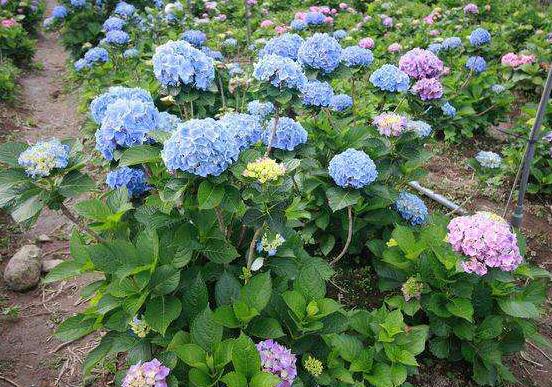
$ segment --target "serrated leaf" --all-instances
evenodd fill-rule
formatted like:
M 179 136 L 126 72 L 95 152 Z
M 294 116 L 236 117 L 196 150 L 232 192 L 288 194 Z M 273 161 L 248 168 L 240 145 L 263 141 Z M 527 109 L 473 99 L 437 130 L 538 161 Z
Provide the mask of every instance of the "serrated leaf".
M 211 183 L 207 180 L 203 180 L 199 186 L 197 196 L 200 211 L 202 210 L 212 209 L 220 205 L 224 196 L 225 192 L 224 187 L 220 185 L 215 185 Z
M 359 192 L 355 190 L 346 190 L 341 188 L 333 187 L 326 190 L 326 195 L 328 199 L 328 203 L 333 212 L 335 212 L 352 205 L 356 204 L 360 200 L 361 196 Z
M 150 327 L 164 336 L 167 329 L 171 322 L 177 319 L 181 313 L 182 307 L 180 300 L 172 296 L 159 296 L 161 297 L 152 298 L 146 303 L 146 307 L 144 317 Z
M 211 352 L 215 344 L 222 341 L 223 327 L 214 318 L 212 311 L 207 307 L 191 321 L 190 332 L 193 343 L 197 344 L 207 352 Z
M 130 166 L 134 165 L 161 161 L 160 149 L 154 146 L 145 144 L 145 145 L 134 146 L 125 150 L 122 154 L 119 161 L 119 166 Z

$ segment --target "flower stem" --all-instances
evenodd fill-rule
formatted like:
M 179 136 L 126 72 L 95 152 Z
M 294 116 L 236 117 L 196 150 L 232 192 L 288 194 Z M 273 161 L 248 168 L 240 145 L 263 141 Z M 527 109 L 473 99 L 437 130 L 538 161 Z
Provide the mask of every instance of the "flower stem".
M 250 269 L 252 265 L 254 256 L 255 248 L 257 241 L 259 238 L 264 226 L 264 223 L 263 225 L 257 228 L 255 232 L 249 247 L 247 259 L 247 269 Z
M 331 261 L 330 265 L 333 266 L 345 255 L 348 249 L 352 239 L 353 225 L 353 219 L 352 206 L 350 205 L 347 207 L 348 211 L 348 233 L 346 242 L 341 252 L 340 252 L 338 256 Z

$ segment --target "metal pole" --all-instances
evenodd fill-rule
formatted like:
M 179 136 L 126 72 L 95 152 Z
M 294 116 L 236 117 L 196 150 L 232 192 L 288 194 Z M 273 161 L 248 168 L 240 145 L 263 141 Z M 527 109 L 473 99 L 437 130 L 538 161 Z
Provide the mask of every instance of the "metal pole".
M 552 90 L 552 65 L 551 63 L 547 78 L 538 108 L 537 115 L 530 134 L 529 143 L 522 162 L 523 167 L 517 201 L 516 207 L 512 216 L 511 223 L 512 226 L 518 228 L 521 226 L 523 218 L 523 204 L 524 198 L 527 188 L 531 164 L 534 156 L 536 144 L 540 139 L 539 132 L 543 122 L 547 104 Z
M 441 195 L 431 190 L 420 185 L 419 181 L 409 181 L 408 185 L 423 194 L 427 196 L 433 200 L 446 207 L 461 215 L 466 215 L 469 213 L 460 206 Z

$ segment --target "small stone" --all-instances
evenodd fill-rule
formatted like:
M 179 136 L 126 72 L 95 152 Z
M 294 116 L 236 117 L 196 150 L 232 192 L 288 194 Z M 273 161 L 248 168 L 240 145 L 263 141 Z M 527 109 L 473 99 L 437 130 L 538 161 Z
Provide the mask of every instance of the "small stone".
M 41 267 L 41 249 L 35 245 L 25 245 L 19 249 L 9 261 L 5 268 L 4 275 L 4 279 L 8 287 L 16 291 L 22 291 L 33 287 L 38 284 L 40 279 Z
M 60 264 L 65 261 L 59 259 L 48 259 L 50 260 L 46 260 L 42 261 L 42 272 L 47 273 Z
M 40 242 L 50 242 L 52 240 L 48 235 L 44 234 L 40 234 L 37 239 Z

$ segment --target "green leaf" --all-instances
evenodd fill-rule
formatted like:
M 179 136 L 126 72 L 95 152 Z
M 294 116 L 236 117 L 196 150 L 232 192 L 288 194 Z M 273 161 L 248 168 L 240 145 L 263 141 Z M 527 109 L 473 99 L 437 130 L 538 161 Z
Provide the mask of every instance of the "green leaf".
M 173 350 L 182 361 L 186 364 L 190 366 L 195 368 L 199 368 L 204 366 L 207 367 L 206 363 L 206 359 L 207 353 L 199 345 L 193 344 L 185 344 L 180 346 L 175 347 Z
M 389 344 L 385 343 L 384 346 L 385 352 L 388 358 L 394 363 L 399 363 L 411 366 L 417 366 L 418 364 L 414 355 L 407 350 L 399 347 L 393 344 Z
M 280 383 L 281 379 L 272 374 L 265 372 L 259 372 L 252 378 L 249 384 L 249 387 L 272 387 L 276 386 Z
M 42 281 L 45 284 L 47 284 L 55 282 L 80 275 L 82 272 L 82 265 L 72 260 L 62 262 L 51 270 Z
M 355 361 L 361 353 L 363 348 L 362 342 L 356 337 L 351 335 L 341 334 L 332 334 L 328 336 L 330 340 L 331 346 L 343 359 L 349 362 Z
M 127 149 L 123 152 L 119 161 L 119 166 L 130 166 L 134 165 L 161 161 L 160 150 L 159 148 L 151 145 L 138 145 Z
M 16 223 L 22 223 L 36 216 L 40 213 L 44 207 L 44 203 L 39 195 L 31 197 L 19 204 L 11 210 L 11 215 L 13 219 Z
M 326 291 L 326 284 L 315 264 L 308 264 L 301 268 L 294 283 L 294 289 L 298 291 L 309 301 L 324 298 Z
M 210 310 L 208 306 L 191 322 L 190 331 L 192 342 L 197 344 L 208 352 L 212 351 L 215 344 L 221 342 L 223 333 L 223 327 L 215 319 L 211 310 Z
M 398 310 L 393 310 L 386 315 L 383 323 L 378 324 L 384 329 L 380 333 L 378 339 L 381 341 L 390 342 L 394 336 L 404 331 L 406 325 L 404 322 L 402 313 Z
M 518 300 L 514 298 L 509 298 L 505 299 L 499 299 L 498 302 L 499 306 L 503 312 L 509 315 L 514 317 L 534 319 L 538 318 L 540 315 L 538 308 L 531 302 Z
M 152 298 L 146 303 L 146 307 L 144 317 L 148 325 L 154 330 L 164 336 L 167 329 L 171 322 L 177 319 L 181 313 L 182 307 L 180 300 L 172 296 L 161 296 L 159 297 Z
M 207 387 L 212 386 L 212 380 L 210 376 L 207 372 L 202 370 L 198 368 L 194 368 L 190 370 L 188 374 L 191 385 L 197 387 Z
M 250 322 L 248 326 L 248 333 L 253 336 L 265 339 L 269 338 L 274 339 L 285 336 L 279 321 L 273 318 L 269 317 L 257 317 Z
M 288 306 L 298 319 L 302 320 L 305 316 L 306 312 L 307 302 L 304 296 L 300 292 L 296 291 L 287 291 L 282 294 L 282 297 L 287 306 Z
M 391 369 L 387 364 L 378 362 L 374 366 L 372 371 L 369 375 L 365 375 L 365 379 L 374 386 L 379 387 L 394 387 L 393 382 L 391 375 Z
M 70 341 L 78 339 L 90 333 L 95 330 L 95 319 L 86 318 L 86 316 L 80 314 L 69 318 L 62 322 L 58 327 L 54 335 L 59 339 L 63 341 Z
M 371 369 L 373 364 L 373 360 L 375 352 L 375 347 L 370 347 L 368 348 L 363 348 L 358 357 L 351 362 L 350 370 L 353 372 L 361 372 L 368 373 Z
M 459 298 L 455 298 L 448 303 L 446 305 L 447 310 L 452 314 L 458 317 L 463 318 L 470 322 L 473 322 L 473 315 L 474 311 L 473 306 L 470 299 Z
M 214 319 L 223 326 L 229 328 L 237 328 L 241 326 L 241 323 L 236 316 L 233 307 L 230 305 L 223 305 L 214 310 Z
M 228 271 L 224 271 L 221 275 L 215 286 L 215 298 L 218 306 L 227 305 L 231 304 L 238 299 L 240 295 L 241 285 L 239 281 L 230 273 Z
M 429 344 L 429 349 L 433 355 L 440 359 L 444 359 L 448 357 L 450 352 L 450 343 L 448 338 L 433 338 Z
M 19 155 L 29 147 L 27 144 L 16 142 L 10 142 L 8 143 L 0 144 L 0 162 L 14 168 L 21 168 L 18 162 Z
M 93 180 L 89 176 L 78 171 L 74 170 L 65 175 L 59 187 L 58 188 L 58 192 L 63 196 L 67 198 L 75 197 L 85 193 L 87 193 L 95 189 L 95 184 Z
M 495 315 L 490 315 L 485 318 L 482 323 L 478 326 L 476 334 L 479 339 L 483 340 L 487 340 L 495 338 L 501 335 L 503 328 L 503 321 L 501 316 Z
M 214 185 L 207 180 L 203 180 L 199 186 L 197 196 L 200 211 L 202 210 L 212 209 L 220 205 L 224 196 L 225 192 L 224 187 L 220 185 Z
M 356 190 L 346 190 L 341 188 L 333 187 L 326 190 L 326 195 L 328 199 L 328 203 L 333 212 L 340 210 L 354 204 L 358 203 L 361 197 L 360 193 Z
M 200 273 L 198 273 L 191 283 L 187 284 L 184 288 L 182 298 L 184 313 L 190 322 L 208 306 L 208 298 L 209 296 L 207 287 Z
M 272 283 L 269 271 L 264 273 L 258 274 L 252 277 L 248 283 L 242 288 L 241 293 L 242 300 L 246 302 L 250 307 L 254 308 L 260 313 L 266 306 L 270 300 L 272 293 Z
M 97 199 L 91 199 L 78 202 L 75 206 L 75 210 L 79 215 L 97 222 L 103 222 L 107 221 L 108 217 L 112 215 L 112 213 L 108 206 Z
M 231 262 L 236 258 L 240 256 L 239 254 L 233 245 L 225 240 L 209 238 L 206 243 L 202 250 L 202 252 L 208 257 L 211 262 L 219 264 L 227 264 Z
M 242 333 L 239 338 L 234 341 L 232 352 L 232 362 L 237 373 L 244 375 L 248 379 L 250 379 L 260 371 L 261 363 L 260 357 L 255 345 L 249 337 Z
M 180 272 L 176 269 L 170 265 L 163 265 L 158 267 L 157 267 L 151 277 L 149 285 L 154 295 L 164 295 L 168 294 L 172 292 L 178 287 L 180 280 Z
M 222 382 L 228 386 L 226 387 L 247 387 L 247 381 L 246 377 L 241 374 L 234 371 L 231 372 L 226 374 L 221 378 Z

